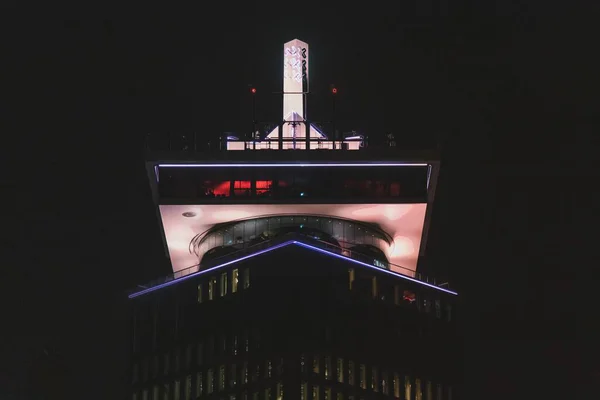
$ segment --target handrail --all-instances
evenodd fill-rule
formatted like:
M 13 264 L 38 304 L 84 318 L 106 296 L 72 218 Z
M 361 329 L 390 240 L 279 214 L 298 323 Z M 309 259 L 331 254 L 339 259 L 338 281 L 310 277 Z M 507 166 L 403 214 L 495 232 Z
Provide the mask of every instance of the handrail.
M 138 285 L 139 288 L 148 289 L 192 274 L 218 265 L 230 261 L 255 253 L 273 246 L 293 240 L 295 238 L 302 238 L 302 242 L 343 256 L 387 270 L 389 270 L 389 266 L 393 266 L 400 269 L 412 272 L 413 271 L 401 266 L 384 261 L 380 261 L 374 257 L 370 256 L 334 245 L 312 237 L 295 232 L 290 232 L 262 242 L 242 248 L 237 251 L 212 259 L 204 263 L 197 264 L 192 266 L 175 272 L 164 277 L 153 280 L 143 285 Z M 437 285 L 435 279 L 431 283 L 428 278 L 418 274 L 414 279 L 440 287 L 444 287 L 444 289 L 449 289 L 449 284 L 446 282 Z M 379 261 L 379 265 L 373 262 Z

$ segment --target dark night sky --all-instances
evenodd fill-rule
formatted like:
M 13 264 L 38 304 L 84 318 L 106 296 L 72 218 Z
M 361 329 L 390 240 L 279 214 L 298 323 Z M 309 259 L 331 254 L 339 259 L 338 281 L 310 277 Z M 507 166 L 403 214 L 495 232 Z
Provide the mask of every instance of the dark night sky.
M 429 254 L 443 272 L 448 272 L 464 294 L 465 368 L 471 391 L 499 385 L 493 395 L 521 394 L 546 381 L 556 382 L 554 387 L 539 386 L 540 394 L 566 389 L 579 363 L 573 350 L 578 326 L 565 294 L 574 288 L 574 274 L 560 275 L 576 241 L 571 213 L 576 196 L 559 190 L 579 186 L 572 161 L 576 146 L 587 147 L 585 139 L 592 129 L 592 63 L 572 61 L 590 50 L 581 38 L 591 37 L 591 24 L 542 19 L 539 10 L 504 5 L 483 10 L 444 8 L 425 3 L 371 18 L 301 15 L 293 18 L 190 15 L 167 22 L 132 22 L 125 19 L 14 21 L 9 62 L 4 64 L 11 100 L 3 105 L 15 124 L 2 139 L 15 144 L 14 161 L 6 186 L 16 201 L 7 218 L 3 270 L 9 274 L 2 297 L 5 308 L 0 345 L 0 398 L 13 399 L 25 389 L 49 392 L 48 398 L 118 399 L 124 384 L 127 337 L 124 309 L 125 289 L 163 273 L 166 265 L 144 171 L 142 139 L 147 132 L 200 132 L 209 136 L 227 130 L 242 131 L 251 123 L 247 84 L 252 83 L 263 93 L 281 89 L 281 44 L 296 37 L 309 43 L 311 54 L 311 116 L 326 119 L 329 105 L 323 96 L 331 82 L 339 88 L 338 119 L 341 130 L 360 129 L 375 137 L 388 130 L 395 132 L 399 143 L 442 136 L 444 144 L 443 166 Z M 264 119 L 281 112 L 276 100 L 261 99 L 259 110 Z M 538 364 L 551 367 L 528 375 Z M 572 374 L 561 378 L 556 369 Z M 559 143 L 565 132 L 571 139 Z M 568 33 L 556 27 L 570 26 Z

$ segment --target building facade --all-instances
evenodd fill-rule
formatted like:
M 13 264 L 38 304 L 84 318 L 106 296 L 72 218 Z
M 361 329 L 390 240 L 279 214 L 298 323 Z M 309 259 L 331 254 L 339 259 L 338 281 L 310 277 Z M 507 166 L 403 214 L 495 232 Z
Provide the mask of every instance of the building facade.
M 150 153 L 147 170 L 172 271 L 168 276 L 140 286 L 129 294 L 131 309 L 131 400 L 189 400 L 193 399 L 238 400 L 357 400 L 372 399 L 437 400 L 457 398 L 456 391 L 459 350 L 455 326 L 457 293 L 443 280 L 422 276 L 418 263 L 424 256 L 439 166 L 435 153 L 408 153 L 396 148 L 372 149 L 361 146 L 312 146 L 327 137 L 306 135 L 300 147 L 279 128 L 279 143 L 294 143 L 277 152 L 257 143 L 223 146 L 224 151 L 207 154 L 173 150 Z

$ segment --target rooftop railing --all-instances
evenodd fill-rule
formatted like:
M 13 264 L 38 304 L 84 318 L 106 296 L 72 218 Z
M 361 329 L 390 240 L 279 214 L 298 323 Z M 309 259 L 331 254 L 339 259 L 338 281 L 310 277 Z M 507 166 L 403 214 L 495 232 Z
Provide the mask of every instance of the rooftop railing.
M 331 253 L 340 257 L 351 259 L 370 266 L 374 268 L 378 268 L 403 277 L 423 283 L 429 286 L 436 287 L 452 293 L 447 282 L 437 282 L 435 278 L 422 275 L 406 268 L 383 260 L 377 260 L 375 256 L 370 256 L 323 241 L 310 236 L 292 232 L 252 245 L 245 246 L 236 251 L 178 271 L 161 278 L 152 281 L 138 287 L 133 294 L 152 289 L 200 272 L 207 272 L 215 268 L 229 264 L 241 259 L 247 258 L 294 243 Z M 391 267 L 406 271 L 406 274 L 391 271 Z

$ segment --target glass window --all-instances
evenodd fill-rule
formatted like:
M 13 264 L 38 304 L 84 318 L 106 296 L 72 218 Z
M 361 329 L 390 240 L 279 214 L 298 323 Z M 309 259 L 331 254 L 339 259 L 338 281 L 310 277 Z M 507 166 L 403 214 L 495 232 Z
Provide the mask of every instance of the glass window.
M 406 376 L 405 377 L 404 385 L 405 393 L 405 398 L 408 399 L 412 399 L 411 395 L 412 393 L 412 387 L 410 379 L 410 377 Z
M 207 390 L 208 394 L 212 394 L 214 391 L 214 376 L 213 369 L 211 368 L 207 370 Z
M 191 364 L 192 352 L 192 348 L 191 344 L 188 344 L 186 348 L 185 361 L 185 368 L 188 370 Z
M 132 383 L 136 383 L 138 380 L 138 371 L 139 367 L 137 363 L 136 362 L 133 366 L 132 375 Z
M 337 369 L 336 367 L 337 380 L 338 382 L 343 383 L 344 379 L 343 378 L 343 360 L 342 358 L 338 358 L 337 361 Z
M 164 356 L 164 362 L 163 364 L 164 368 L 163 370 L 165 375 L 167 375 L 169 374 L 170 366 L 170 354 L 167 352 Z
M 179 400 L 180 398 L 180 381 L 178 380 L 177 379 L 174 383 L 174 394 L 173 399 L 175 400 Z
M 348 270 L 349 274 L 349 290 L 352 290 L 353 286 L 353 283 L 355 279 L 355 273 L 354 268 L 351 268 Z
M 420 378 L 416 378 L 415 381 L 415 400 L 423 400 L 423 397 L 421 380 Z
M 202 289 L 202 283 L 201 283 L 197 285 L 197 301 L 198 303 L 202 303 L 203 296 Z
M 234 388 L 237 384 L 237 378 L 236 380 L 237 375 L 237 371 L 236 364 L 231 364 L 230 369 L 230 374 L 229 379 L 230 383 L 230 387 Z
M 224 389 L 225 387 L 225 367 L 226 366 L 222 365 L 219 367 L 218 384 L 218 390 L 220 391 Z
M 264 400 L 270 400 L 271 398 L 271 388 L 266 388 L 264 392 Z
M 396 305 L 400 305 L 401 299 L 401 291 L 399 286 L 395 284 L 394 289 L 394 304 Z
M 312 400 L 319 400 L 319 391 L 320 393 L 319 386 L 317 385 L 313 385 L 312 390 Z
M 251 269 L 247 268 L 243 270 L 243 288 L 246 289 L 250 287 L 250 270 Z
M 349 361 L 348 364 L 348 384 L 353 386 L 354 384 L 355 386 L 355 368 L 354 363 L 353 361 Z
M 208 300 L 213 300 L 215 296 L 216 287 L 216 283 L 217 283 L 216 277 L 212 277 L 209 279 L 208 294 Z
M 371 282 L 372 296 L 374 299 L 377 298 L 378 293 L 378 289 L 377 278 L 375 275 L 373 278 L 372 276 Z
M 383 394 L 388 395 L 389 393 L 389 384 L 387 371 L 383 371 L 382 369 L 381 376 L 381 389 Z
M 425 390 L 425 394 L 426 400 L 434 400 L 433 397 L 433 391 L 432 382 L 427 380 Z
M 300 389 L 300 400 L 308 400 L 307 395 L 308 389 L 307 385 L 308 386 L 306 382 L 305 382 L 301 384 Z
M 244 384 L 248 383 L 249 379 L 248 364 L 247 362 L 244 362 L 242 366 L 242 376 L 243 382 Z
M 331 379 L 331 358 L 328 356 L 326 356 L 325 359 L 324 367 L 325 371 L 324 370 L 325 378 L 326 379 Z
M 399 398 L 400 396 L 400 377 L 397 372 L 394 372 L 394 380 L 392 381 L 392 385 L 394 385 L 394 397 Z
M 203 377 L 202 372 L 197 372 L 196 377 L 196 395 L 197 397 L 203 395 Z
M 279 382 L 276 387 L 276 399 L 279 400 L 283 399 L 284 395 L 283 387 L 283 383 L 281 382 Z
M 170 387 L 169 383 L 165 383 L 163 386 L 163 400 L 169 400 L 170 398 Z
M 184 396 L 185 400 L 189 400 L 191 399 L 192 387 L 192 380 L 191 375 L 189 375 L 186 377 L 185 384 L 185 392 Z
M 376 392 L 380 391 L 379 390 L 379 380 L 378 369 L 375 367 L 372 368 L 371 385 L 371 389 Z
M 359 379 L 359 384 L 360 388 L 365 389 L 366 389 L 366 367 L 364 364 L 360 364 Z
M 158 385 L 154 385 L 153 388 L 152 399 L 155 400 L 159 400 L 159 395 L 160 387 Z
M 334 400 L 332 399 L 332 395 L 331 388 L 330 387 L 326 387 L 324 391 L 324 400 Z
M 237 269 L 233 269 L 232 274 L 232 293 L 236 293 L 237 292 L 239 276 L 239 270 Z
M 266 363 L 266 377 L 269 378 L 272 376 L 272 364 L 270 360 L 267 360 Z
M 313 372 L 318 374 L 320 371 L 320 358 L 318 355 L 314 355 L 312 360 L 313 366 L 312 364 Z
M 227 293 L 228 285 L 227 272 L 225 272 L 221 274 L 220 281 L 220 295 L 221 297 L 226 295 Z

